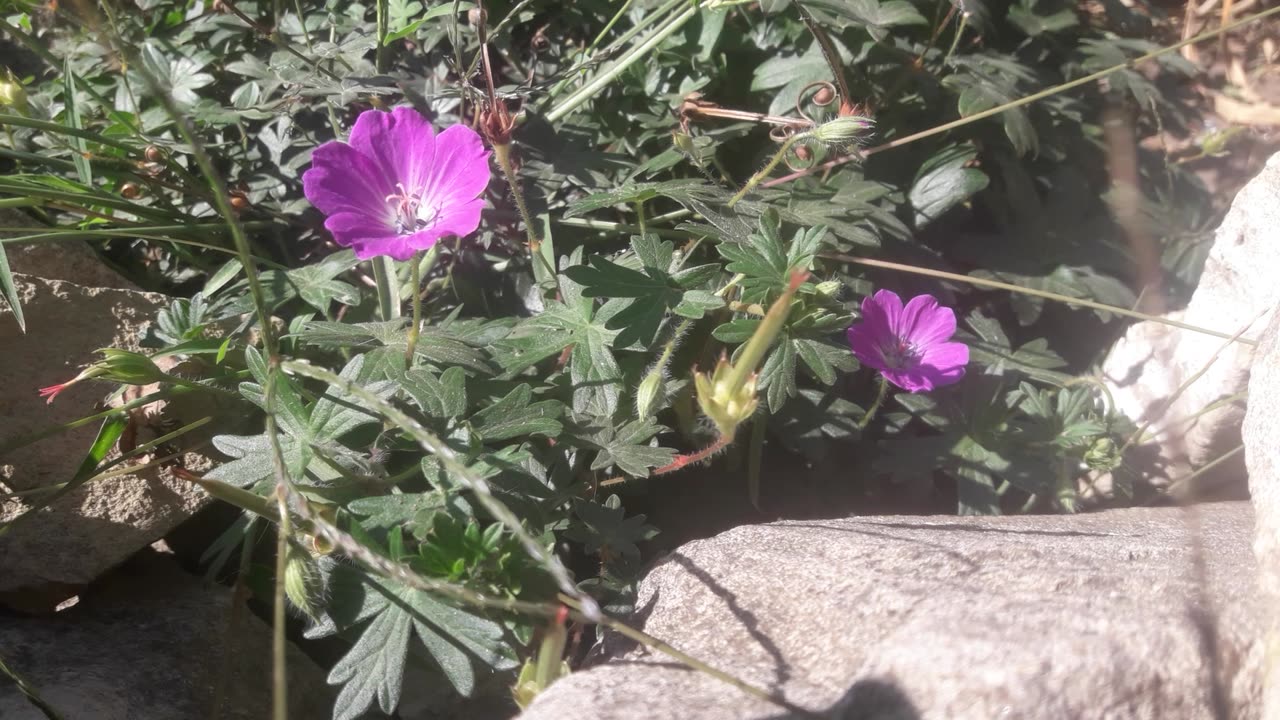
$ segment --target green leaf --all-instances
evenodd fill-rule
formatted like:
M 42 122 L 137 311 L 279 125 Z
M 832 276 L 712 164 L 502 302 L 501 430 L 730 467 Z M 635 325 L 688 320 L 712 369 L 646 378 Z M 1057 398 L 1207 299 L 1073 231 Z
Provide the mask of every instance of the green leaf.
M 461 416 L 465 413 L 467 401 L 464 371 L 458 367 L 453 367 L 438 375 L 428 368 L 418 366 L 401 375 L 398 382 L 423 412 L 429 416 L 442 420 L 447 420 Z
M 640 554 L 636 543 L 649 539 L 657 534 L 657 529 L 645 523 L 646 516 L 642 514 L 627 518 L 617 495 L 612 495 L 603 503 L 591 502 L 575 498 L 573 502 L 574 512 L 578 519 L 566 532 L 566 536 L 584 544 L 585 553 L 601 554 L 606 560 L 620 555 L 625 558 L 638 559 Z
M 400 700 L 406 659 L 408 655 L 412 616 L 392 606 L 375 617 L 348 652 L 333 667 L 328 677 L 328 683 L 344 685 L 334 705 L 334 720 L 353 720 L 362 716 L 375 700 L 382 711 L 389 714 L 394 712 Z
M 0 241 L 0 289 L 3 293 L 6 300 L 22 333 L 26 332 L 25 320 L 16 286 L 14 282 L 4 247 L 4 243 Z
M 706 313 L 723 308 L 725 304 L 723 298 L 709 291 L 701 290 L 692 290 L 684 293 L 679 301 L 672 310 L 676 314 L 691 319 L 701 319 Z
M 1057 32 L 1074 27 L 1079 23 L 1076 14 L 1072 9 L 1063 9 L 1047 15 L 1040 15 L 1030 9 L 1018 5 L 1014 5 L 1009 8 L 1007 17 L 1010 22 L 1031 37 L 1036 37 L 1042 34 Z
M 669 464 L 674 456 L 674 451 L 668 448 L 651 446 L 648 441 L 665 428 L 645 418 L 628 422 L 615 430 L 610 423 L 604 423 L 595 434 L 582 438 L 599 449 L 599 453 L 591 464 L 591 470 L 599 470 L 614 465 L 621 471 L 633 477 L 647 477 L 651 468 Z
M 472 430 L 485 442 L 494 442 L 524 435 L 540 434 L 553 437 L 559 434 L 563 426 L 558 420 L 563 411 L 563 406 L 555 400 L 531 402 L 532 391 L 529 385 L 523 384 L 515 388 L 503 398 L 473 415 L 471 419 Z
M 950 146 L 936 154 L 922 166 L 908 196 L 915 213 L 914 223 L 918 229 L 924 227 L 987 186 L 989 178 L 980 170 L 964 166 L 976 157 L 976 150 L 969 146 Z
M 77 77 L 71 66 L 71 57 L 69 53 L 64 60 L 63 92 L 66 105 L 66 126 L 76 130 L 83 130 L 75 89 Z M 80 182 L 87 186 L 92 184 L 92 174 L 86 141 L 82 136 L 72 135 L 67 138 L 73 149 L 72 158 Z
M 649 200 L 661 196 L 677 198 L 682 197 L 690 197 L 690 191 L 705 187 L 706 181 L 699 179 L 683 179 L 656 183 L 632 183 L 604 192 L 592 194 L 570 204 L 563 217 L 568 218 L 583 215 L 596 210 L 610 208 L 619 205 Z

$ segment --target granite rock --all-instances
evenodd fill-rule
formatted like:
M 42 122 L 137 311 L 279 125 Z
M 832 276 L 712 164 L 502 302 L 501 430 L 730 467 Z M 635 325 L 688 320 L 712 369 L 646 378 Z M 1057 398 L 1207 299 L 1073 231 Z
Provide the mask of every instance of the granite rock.
M 1130 455 L 1129 463 L 1140 462 L 1140 472 L 1154 486 L 1164 486 L 1239 447 L 1245 408 L 1244 396 L 1253 354 L 1252 346 L 1152 322 L 1135 323 L 1111 350 L 1101 371 L 1117 408 L 1140 425 L 1153 419 L 1151 442 Z M 1218 230 L 1197 287 L 1186 309 L 1168 314 L 1170 319 L 1231 334 L 1244 330 L 1244 338 L 1255 339 L 1266 326 L 1269 312 L 1280 302 L 1280 222 L 1280 153 L 1238 193 Z M 1243 460 L 1237 456 L 1200 480 L 1201 487 L 1244 478 Z M 1201 372 L 1205 373 L 1178 396 L 1179 387 Z
M 1268 609 L 1270 659 L 1266 671 L 1265 717 L 1269 720 L 1280 718 L 1280 418 L 1275 411 L 1280 405 L 1280 312 L 1273 317 L 1258 347 L 1249 382 L 1249 408 L 1244 422 L 1243 433 L 1251 496 L 1256 512 L 1256 529 L 1255 550 L 1259 566 L 1259 584 Z
M 48 405 L 36 390 L 73 378 L 82 367 L 97 359 L 95 350 L 105 347 L 137 348 L 145 326 L 168 299 L 162 295 L 124 289 L 91 287 L 14 273 L 27 321 L 27 333 L 21 333 L 6 307 L 0 313 L 0 414 L 0 494 L 28 492 L 0 502 L 0 523 L 23 514 L 40 495 L 29 491 L 70 480 L 95 437 L 97 422 L 32 443 L 23 442 L 31 434 L 99 411 L 107 386 L 90 382 L 74 385 Z M 0 604 L 28 611 L 48 611 L 107 570 L 164 535 L 210 501 L 206 494 L 189 483 L 173 477 L 168 468 L 88 483 L 0 535 Z M 211 466 L 209 459 L 190 451 L 181 457 L 185 467 L 198 472 Z M 143 443 L 160 433 L 143 427 L 138 440 Z M 176 408 L 168 408 L 166 417 L 183 421 Z M 152 408 L 151 419 L 159 419 L 160 408 Z
M 131 560 L 107 580 L 86 590 L 77 604 L 48 618 L 0 617 L 0 643 L 5 661 L 35 689 L 43 700 L 67 720 L 189 720 L 216 716 L 222 720 L 260 720 L 271 715 L 271 630 L 242 604 L 232 625 L 232 598 L 229 589 L 206 583 L 182 571 L 172 559 L 148 550 Z M 333 696 L 322 670 L 296 647 L 288 647 L 290 717 L 322 720 L 331 716 Z M 7 720 L 46 720 L 7 679 L 0 684 L 0 718 Z M 220 694 L 219 713 L 212 712 Z
M 747 694 L 608 633 L 596 651 L 600 664 L 562 679 L 535 700 L 522 720 L 694 720 L 802 717 L 798 709 L 830 718 L 892 720 L 1072 720 L 1136 718 L 1245 720 L 1258 717 L 1262 655 L 1252 542 L 1252 511 L 1247 503 L 1218 503 L 1187 508 L 1130 509 L 1075 516 L 1001 517 L 876 517 L 786 522 L 740 527 L 710 539 L 689 543 L 659 562 L 641 583 L 635 625 L 696 657 L 781 696 L 795 707 L 788 709 Z

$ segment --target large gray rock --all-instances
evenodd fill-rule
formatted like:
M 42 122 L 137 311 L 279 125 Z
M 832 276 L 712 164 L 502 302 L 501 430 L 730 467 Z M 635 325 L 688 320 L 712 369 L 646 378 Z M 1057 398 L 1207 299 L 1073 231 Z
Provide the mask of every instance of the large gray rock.
M 104 585 L 91 588 L 78 604 L 50 618 L 5 618 L 0 624 L 0 650 L 6 663 L 36 689 L 40 697 L 68 720 L 187 720 L 216 717 L 222 720 L 260 720 L 271 716 L 271 630 L 243 605 L 234 628 L 230 623 L 232 600 L 227 588 L 205 583 L 183 572 L 170 558 L 149 553 L 130 562 Z M 332 716 L 332 692 L 325 683 L 324 672 L 295 647 L 288 647 L 290 717 L 323 720 Z M 0 683 L 0 718 L 7 720 L 45 720 L 45 716 L 25 699 L 8 679 Z M 221 691 L 220 713 L 213 712 L 219 687 Z
M 97 412 L 107 386 L 89 382 L 74 385 L 48 405 L 38 394 L 37 389 L 68 380 L 96 358 L 95 351 L 106 346 L 136 349 L 144 328 L 168 299 L 161 295 L 122 289 L 85 287 L 74 283 L 15 274 L 27 323 L 27 333 L 21 334 L 6 305 L 0 301 L 0 415 L 0 496 L 70 481 L 95 436 L 98 422 L 5 452 L 31 433 Z M 32 611 L 47 611 L 113 566 L 163 536 L 209 501 L 208 496 L 190 483 L 174 478 L 168 468 L 89 483 L 32 517 L 25 518 L 0 538 L 0 604 Z M 28 494 L 0 501 L 0 523 L 22 514 L 39 495 Z M 212 464 L 197 453 L 186 453 L 182 462 L 193 471 L 205 470 Z M 152 439 L 154 431 L 141 430 L 140 442 Z M 188 423 L 200 416 L 182 417 L 179 412 L 173 419 Z
M 1134 718 L 1247 720 L 1258 716 L 1262 654 L 1251 547 L 1253 517 L 1247 502 L 1192 507 L 1120 510 L 1091 515 L 989 518 L 891 517 L 786 522 L 737 528 L 711 539 L 690 543 L 661 561 L 641 584 L 637 625 L 690 654 L 826 717 L 885 720 L 1108 719 Z M 534 702 L 522 720 L 696 720 L 800 717 L 606 633 L 603 664 L 560 680 Z
M 1272 318 L 1259 346 L 1249 385 L 1249 409 L 1244 423 L 1243 432 L 1249 476 L 1249 485 L 1257 517 L 1255 550 L 1259 564 L 1259 583 L 1270 613 L 1268 634 L 1270 651 L 1266 671 L 1266 719 L 1280 719 L 1280 416 L 1276 413 L 1280 405 L 1280 312 Z
M 1163 486 L 1239 447 L 1245 407 L 1244 394 L 1254 349 L 1238 342 L 1224 347 L 1224 339 L 1151 322 L 1133 325 L 1111 351 L 1101 370 L 1117 408 L 1140 424 L 1152 419 L 1156 437 L 1128 459 L 1132 463 L 1142 456 L 1150 460 L 1142 470 L 1151 484 Z M 1230 334 L 1247 328 L 1244 338 L 1256 338 L 1267 323 L 1266 314 L 1280 302 L 1280 155 L 1276 155 L 1238 194 L 1218 231 L 1195 293 L 1185 310 L 1169 314 L 1168 318 Z M 1243 461 L 1225 464 L 1203 481 L 1209 483 L 1244 476 Z M 1204 371 L 1175 402 L 1169 404 L 1182 384 Z M 1208 412 L 1202 411 L 1225 398 L 1231 400 Z

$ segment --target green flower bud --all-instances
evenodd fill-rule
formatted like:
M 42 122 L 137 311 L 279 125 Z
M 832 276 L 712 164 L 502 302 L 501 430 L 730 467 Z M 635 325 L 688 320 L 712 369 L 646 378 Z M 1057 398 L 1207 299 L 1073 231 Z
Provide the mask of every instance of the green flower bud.
M 314 556 L 291 541 L 286 546 L 286 559 L 284 581 L 285 593 L 290 602 L 309 617 L 313 619 L 319 619 L 324 599 L 324 584 L 317 560 Z
M 636 418 L 642 420 L 652 417 L 660 402 L 665 399 L 665 384 L 661 364 L 656 366 L 648 373 L 638 387 L 636 395 Z
M 869 118 L 851 115 L 834 119 L 812 130 L 809 134 L 813 139 L 825 144 L 838 146 L 856 144 L 875 123 Z
M 0 77 L 0 106 L 13 108 L 21 115 L 26 115 L 28 111 L 27 97 L 23 85 L 11 72 L 6 70 L 4 77 Z
M 148 356 L 139 353 L 113 348 L 99 349 L 104 358 L 93 366 L 97 371 L 94 376 L 121 383 L 135 385 L 146 385 L 168 380 L 169 376 L 160 369 Z
M 838 293 L 841 287 L 841 282 L 834 280 L 819 282 L 816 286 L 817 293 L 826 297 L 833 297 Z

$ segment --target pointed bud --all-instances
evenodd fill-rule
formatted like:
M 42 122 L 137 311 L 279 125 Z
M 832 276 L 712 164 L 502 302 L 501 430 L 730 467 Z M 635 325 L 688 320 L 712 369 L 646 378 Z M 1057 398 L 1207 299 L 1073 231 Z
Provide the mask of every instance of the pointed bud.
M 834 297 L 839 291 L 841 287 L 841 282 L 834 280 L 829 280 L 817 284 L 815 288 L 818 294 L 828 297 Z
M 285 593 L 291 603 L 309 617 L 313 619 L 319 619 L 324 599 L 324 584 L 317 560 L 312 554 L 290 541 L 286 546 L 286 557 L 284 581 Z
M 95 376 L 123 384 L 144 385 L 161 382 L 169 379 L 168 375 L 159 368 L 150 357 L 139 353 L 113 348 L 106 348 L 98 351 L 103 355 L 103 359 L 91 367 L 100 369 Z
M 642 420 L 652 417 L 658 407 L 665 398 L 666 392 L 662 365 L 657 365 L 647 374 L 638 387 L 636 395 L 636 418 Z
M 28 111 L 27 96 L 24 88 L 20 81 L 10 71 L 6 70 L 3 77 L 0 77 L 0 106 L 12 108 L 20 115 L 26 115 Z
M 825 144 L 837 146 L 855 144 L 862 139 L 875 124 L 870 118 L 852 115 L 836 118 L 808 132 L 813 139 Z

